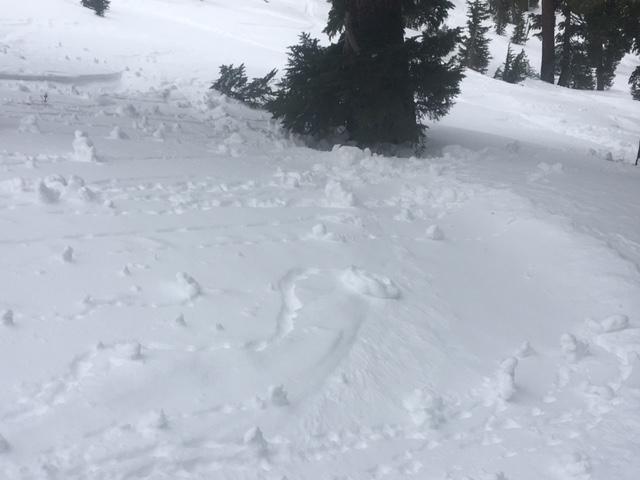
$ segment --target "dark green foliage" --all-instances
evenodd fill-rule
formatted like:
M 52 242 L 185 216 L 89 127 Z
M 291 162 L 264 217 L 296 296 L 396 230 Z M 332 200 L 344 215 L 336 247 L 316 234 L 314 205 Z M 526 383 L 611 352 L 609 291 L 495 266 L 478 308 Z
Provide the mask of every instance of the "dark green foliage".
M 260 107 L 264 106 L 273 99 L 274 93 L 270 85 L 278 71 L 273 70 L 263 77 L 255 78 L 249 82 L 244 64 L 236 67 L 232 64 L 220 66 L 220 77 L 214 82 L 210 88 L 218 91 L 226 95 L 231 98 L 238 100 L 252 107 Z
M 419 141 L 423 130 L 421 118 L 437 119 L 446 114 L 459 90 L 462 72 L 456 58 L 451 56 L 460 37 L 459 29 L 445 29 L 442 24 L 452 4 L 446 0 L 333 0 L 326 32 L 332 37 L 338 36 L 337 42 L 327 47 L 320 46 L 318 41 L 304 34 L 299 44 L 290 48 L 288 64 L 276 98 L 266 106 L 291 131 L 320 138 L 339 132 L 347 133 L 349 139 L 362 146 L 371 146 L 388 143 L 395 144 Z M 410 38 L 405 37 L 406 25 L 421 29 L 421 35 Z
M 514 84 L 519 83 L 529 77 L 532 77 L 534 74 L 524 50 L 522 50 L 519 54 L 514 56 L 510 45 L 509 45 L 505 62 L 495 73 L 494 78 L 500 79 L 506 82 Z
M 467 15 L 467 33 L 463 38 L 463 42 L 460 51 L 460 60 L 462 65 L 469 68 L 484 74 L 487 70 L 490 58 L 489 47 L 489 40 L 486 35 L 490 28 L 482 24 L 489 19 L 490 15 L 487 5 L 481 0 L 467 1 L 468 8 Z
M 518 45 L 524 45 L 528 39 L 528 24 L 525 18 L 525 13 L 521 10 L 517 10 L 515 17 L 515 24 L 513 32 L 511 38 L 511 43 Z
M 110 4 L 110 0 L 81 0 L 82 6 L 92 9 L 97 15 L 102 17 L 109 8 Z
M 454 7 L 453 3 L 447 0 L 399 0 L 401 6 L 404 23 L 408 27 L 417 29 L 436 30 L 440 28 L 447 17 L 450 9 Z M 332 38 L 344 30 L 348 3 L 355 0 L 328 0 L 332 4 L 329 14 L 328 23 L 324 31 Z M 374 0 L 363 0 L 368 2 L 375 3 Z
M 274 101 L 270 102 L 267 107 L 274 117 L 280 119 L 286 129 L 299 134 L 321 137 L 329 136 L 342 126 L 348 114 L 347 105 L 348 92 L 343 81 L 343 67 L 341 63 L 342 52 L 340 44 L 322 48 L 317 39 L 313 39 L 306 33 L 301 35 L 299 44 L 289 48 L 288 64 Z
M 576 42 L 571 42 L 569 48 L 570 54 L 566 56 L 563 49 L 563 45 L 556 45 L 557 58 L 561 60 L 556 65 L 556 72 L 558 75 L 558 85 L 580 90 L 594 90 L 596 87 L 596 81 L 594 71 L 591 66 L 589 57 L 583 44 Z M 562 62 L 566 57 L 568 62 L 564 68 Z
M 585 4 L 584 23 L 584 37 L 586 49 L 592 66 L 595 70 L 597 90 L 603 90 L 611 87 L 615 75 L 615 71 L 620 61 L 631 46 L 625 34 L 624 25 L 625 10 L 625 1 L 607 0 L 586 0 Z
M 634 100 L 640 100 L 640 66 L 634 70 L 629 80 L 629 83 L 631 87 L 631 93 Z
M 625 53 L 637 48 L 640 35 L 640 3 L 636 0 L 555 0 L 558 18 L 555 53 L 555 71 L 558 75 L 558 85 L 579 89 L 594 89 L 603 90 L 609 88 L 613 82 L 617 66 Z M 539 16 L 534 16 L 533 29 L 539 29 L 541 24 Z
M 489 8 L 494 20 L 495 30 L 498 35 L 504 35 L 506 28 L 512 17 L 511 13 L 512 5 L 512 0 L 489 0 Z

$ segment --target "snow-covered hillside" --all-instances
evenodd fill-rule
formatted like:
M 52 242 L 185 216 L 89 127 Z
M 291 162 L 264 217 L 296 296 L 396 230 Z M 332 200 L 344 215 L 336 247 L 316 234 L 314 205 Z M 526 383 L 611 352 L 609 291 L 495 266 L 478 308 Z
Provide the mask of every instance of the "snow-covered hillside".
M 221 63 L 246 62 L 252 75 L 285 65 L 287 48 L 303 29 L 320 36 L 327 8 L 322 0 L 112 0 L 112 11 L 102 20 L 72 0 L 1 1 L 0 48 L 0 480 L 231 479 L 636 480 L 640 470 L 640 171 L 632 165 L 640 129 L 638 102 L 632 102 L 623 80 L 636 63 L 626 58 L 616 87 L 608 92 L 575 92 L 532 81 L 513 86 L 469 71 L 453 113 L 431 128 L 425 158 L 386 158 L 346 146 L 327 152 L 308 150 L 287 137 L 265 114 L 245 108 L 207 90 Z M 496 66 L 507 48 L 504 39 L 493 43 Z M 458 1 L 453 23 L 464 20 L 464 4 Z

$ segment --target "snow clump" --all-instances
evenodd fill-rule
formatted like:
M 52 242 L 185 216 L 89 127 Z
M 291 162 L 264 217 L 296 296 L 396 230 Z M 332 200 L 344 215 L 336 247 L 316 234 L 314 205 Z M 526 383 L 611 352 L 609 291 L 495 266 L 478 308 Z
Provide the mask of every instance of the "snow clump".
M 75 137 L 73 143 L 74 155 L 74 159 L 79 162 L 97 162 L 97 157 L 95 147 L 92 141 L 89 137 L 87 133 L 79 130 L 75 131 Z
M 352 265 L 342 273 L 341 279 L 343 283 L 347 288 L 363 295 L 381 299 L 398 299 L 401 294 L 399 288 L 395 285 L 393 281 L 386 277 L 380 275 L 369 273 Z

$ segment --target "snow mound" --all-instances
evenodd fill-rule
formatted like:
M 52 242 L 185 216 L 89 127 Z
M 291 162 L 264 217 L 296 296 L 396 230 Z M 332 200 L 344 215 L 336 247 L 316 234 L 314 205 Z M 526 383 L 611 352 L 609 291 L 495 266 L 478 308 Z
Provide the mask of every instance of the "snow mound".
M 1 316 L 0 314 L 0 319 L 3 325 L 6 326 L 13 326 L 14 324 L 14 315 L 13 310 L 9 309 L 4 311 L 3 312 Z
M 423 389 L 416 389 L 407 397 L 403 400 L 403 405 L 409 414 L 414 424 L 418 426 L 423 426 L 432 429 L 437 429 L 446 422 L 445 409 L 445 405 L 441 396 L 433 394 Z
M 98 160 L 95 147 L 92 141 L 89 137 L 87 133 L 79 130 L 75 131 L 75 137 L 73 143 L 73 159 L 79 162 L 97 162 Z
M 186 273 L 182 272 L 176 274 L 176 280 L 180 295 L 182 297 L 186 300 L 193 300 L 199 296 L 202 293 L 200 284 L 192 277 Z
M 343 167 L 348 167 L 353 165 L 372 156 L 370 149 L 361 149 L 357 147 L 351 146 L 335 145 L 332 150 L 333 157 L 338 160 L 338 164 Z
M 571 362 L 575 362 L 581 359 L 587 355 L 589 351 L 588 346 L 585 342 L 578 340 L 573 334 L 567 333 L 561 336 L 560 341 L 561 348 L 567 359 Z
M 68 263 L 72 263 L 74 260 L 74 251 L 72 247 L 71 246 L 67 246 L 63 251 L 61 255 L 61 258 L 63 262 Z
M 289 405 L 289 401 L 287 392 L 281 384 L 280 386 L 273 386 L 269 388 L 268 397 L 271 404 L 278 407 L 283 407 Z
M 129 139 L 129 136 L 122 130 L 120 126 L 115 126 L 111 131 L 108 137 L 106 138 L 113 140 L 125 140 Z
M 262 431 L 259 427 L 253 427 L 244 434 L 243 439 L 243 443 L 248 447 L 252 449 L 258 457 L 266 458 L 269 454 L 269 444 L 265 438 Z
M 20 124 L 18 130 L 22 133 L 41 133 L 41 132 L 36 115 L 29 115 L 20 120 Z
M 587 320 L 587 325 L 593 332 L 598 334 L 615 332 L 627 329 L 629 326 L 629 317 L 621 314 L 615 314 L 599 321 L 593 320 L 591 319 Z
M 39 180 L 36 191 L 38 201 L 43 204 L 54 204 L 58 202 L 60 198 L 60 192 L 54 188 L 50 188 L 43 180 Z
M 341 276 L 342 283 L 349 289 L 363 295 L 381 299 L 397 299 L 402 295 L 399 289 L 392 280 L 386 277 L 376 274 L 369 273 L 354 266 L 352 266 L 344 271 Z
M 350 208 L 356 206 L 356 200 L 354 194 L 346 188 L 342 182 L 334 179 L 329 179 L 325 187 L 326 206 L 336 208 Z
M 437 225 L 430 225 L 426 230 L 426 237 L 431 240 L 436 241 L 441 241 L 445 239 L 445 237 L 444 233 L 441 228 Z
M 0 454 L 3 454 L 8 452 L 11 450 L 11 446 L 9 442 L 1 435 L 0 436 Z

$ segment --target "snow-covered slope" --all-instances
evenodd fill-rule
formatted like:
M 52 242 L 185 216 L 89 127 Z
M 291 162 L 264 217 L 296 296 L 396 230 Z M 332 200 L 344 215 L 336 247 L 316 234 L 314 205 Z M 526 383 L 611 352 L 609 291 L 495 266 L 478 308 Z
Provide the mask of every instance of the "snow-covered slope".
M 386 158 L 345 146 L 323 153 L 298 146 L 265 116 L 206 91 L 220 63 L 245 61 L 255 75 L 285 63 L 285 49 L 303 29 L 319 35 L 327 9 L 323 1 L 264 0 L 113 0 L 111 14 L 100 20 L 71 0 L 33 0 L 16 4 L 4 0 L 0 36 L 0 479 L 404 479 L 636 479 L 640 470 L 640 216 L 640 173 L 629 164 L 637 147 L 638 107 L 620 85 L 610 93 L 573 92 L 532 81 L 515 87 L 470 72 L 453 113 L 431 129 L 428 156 L 409 159 Z M 496 41 L 494 56 L 502 55 L 502 42 Z

